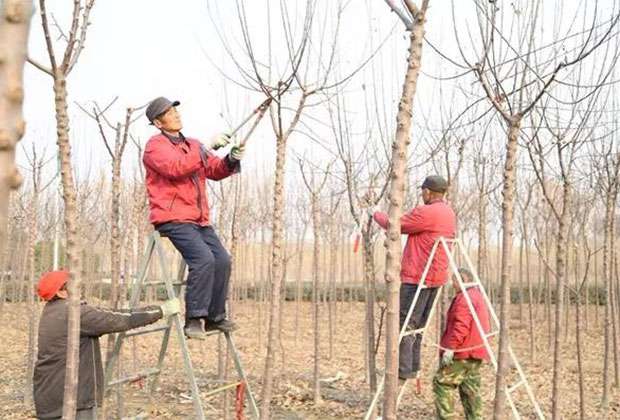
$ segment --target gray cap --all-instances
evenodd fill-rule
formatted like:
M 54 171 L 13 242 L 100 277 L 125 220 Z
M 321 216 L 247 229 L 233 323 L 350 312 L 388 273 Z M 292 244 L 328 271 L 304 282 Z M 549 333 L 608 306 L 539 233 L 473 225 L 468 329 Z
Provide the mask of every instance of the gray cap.
M 164 97 L 158 97 L 151 101 L 148 106 L 145 113 L 150 123 L 152 124 L 154 119 L 165 112 L 171 107 L 180 105 L 180 101 L 171 101 Z
M 435 192 L 444 193 L 448 190 L 448 184 L 446 180 L 442 177 L 438 175 L 427 176 L 420 188 L 425 188 Z

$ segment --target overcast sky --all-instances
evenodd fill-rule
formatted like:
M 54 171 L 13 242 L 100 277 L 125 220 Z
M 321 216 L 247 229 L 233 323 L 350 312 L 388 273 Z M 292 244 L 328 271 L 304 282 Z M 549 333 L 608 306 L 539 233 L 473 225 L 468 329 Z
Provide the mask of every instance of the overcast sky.
M 97 0 L 92 11 L 85 49 L 69 78 L 71 137 L 75 163 L 80 175 L 95 168 L 107 168 L 108 158 L 93 121 L 75 106 L 74 101 L 91 107 L 94 99 L 102 106 L 115 97 L 120 97 L 109 114 L 112 120 L 120 120 L 126 106 L 141 106 L 152 98 L 161 95 L 180 100 L 186 135 L 204 137 L 229 128 L 229 122 L 241 121 L 246 113 L 262 101 L 262 97 L 240 88 L 220 74 L 220 69 L 230 78 L 241 81 L 239 72 L 230 60 L 218 32 L 224 33 L 235 55 L 243 57 L 236 2 L 228 0 L 211 1 L 201 0 Z M 338 54 L 341 61 L 337 71 L 344 76 L 353 70 L 376 50 L 381 49 L 375 59 L 384 95 L 390 106 L 394 106 L 402 81 L 407 45 L 403 25 L 382 1 L 366 0 L 346 1 L 339 36 Z M 21 143 L 26 146 L 33 142 L 49 154 L 56 153 L 54 107 L 51 78 L 28 64 L 25 71 L 26 95 L 24 109 L 29 131 Z M 256 53 L 266 56 L 266 1 L 244 2 Z M 260 142 L 250 143 L 246 166 L 270 166 L 272 161 L 273 137 L 265 134 Z M 46 65 L 48 61 L 39 15 L 34 15 L 30 39 L 30 56 Z M 48 1 L 48 10 L 64 29 L 70 24 L 71 1 Z M 288 58 L 281 36 L 281 22 L 272 17 L 274 43 L 274 68 L 285 62 Z M 143 118 L 135 123 L 132 131 L 144 143 L 154 131 Z M 361 92 L 366 72 L 362 72 L 347 85 L 346 91 L 350 98 Z M 304 2 L 287 2 L 289 15 L 297 16 L 294 25 L 301 26 Z M 335 19 L 330 19 L 327 26 L 320 22 L 314 26 L 328 40 L 334 25 Z M 125 158 L 125 167 L 129 173 L 135 165 L 135 149 L 131 146 Z M 429 19 L 432 23 L 435 15 L 443 20 L 449 16 L 449 10 L 438 10 L 431 8 Z M 429 26 L 429 34 L 437 33 L 436 39 L 443 39 L 443 26 L 436 23 Z M 276 16 L 279 2 L 271 2 L 272 14 Z M 268 134 L 268 124 L 265 119 L 263 131 Z M 323 9 L 319 9 L 316 20 L 321 19 Z M 18 158 L 23 165 L 24 157 L 21 151 Z M 320 8 L 325 7 L 326 2 L 317 2 Z M 62 40 L 55 43 L 63 48 Z M 316 39 L 312 48 L 320 44 Z M 217 30 L 211 17 L 216 19 Z
M 159 95 L 180 100 L 186 136 L 203 137 L 228 129 L 264 99 L 259 95 L 245 90 L 223 76 L 220 71 L 236 81 L 243 80 L 226 52 L 226 43 L 236 56 L 244 58 L 235 0 L 97 0 L 92 11 L 85 49 L 69 80 L 71 136 L 75 164 L 81 176 L 89 170 L 107 169 L 108 158 L 93 121 L 74 106 L 73 101 L 88 105 L 95 99 L 102 106 L 115 97 L 120 97 L 110 112 L 111 120 L 120 120 L 127 106 L 139 106 Z M 365 115 L 359 100 L 364 98 L 363 87 L 369 83 L 381 83 L 380 93 L 389 110 L 388 120 L 393 120 L 404 73 L 407 42 L 403 26 L 382 0 L 352 0 L 346 1 L 338 41 L 338 75 L 347 75 L 382 44 L 373 61 L 346 85 L 345 93 L 354 103 L 351 110 L 362 123 Z M 28 147 L 34 142 L 38 149 L 46 149 L 49 156 L 56 152 L 54 109 L 51 78 L 28 64 L 25 71 L 26 92 L 24 110 L 28 128 L 21 145 Z M 424 74 L 420 79 L 417 101 L 425 104 L 423 111 L 428 115 L 430 109 L 435 109 L 440 95 L 448 97 L 458 91 L 472 91 L 479 89 L 469 78 L 443 82 L 440 91 L 437 82 L 425 74 L 457 74 L 458 69 L 425 46 L 423 65 Z M 458 59 L 452 22 L 452 1 L 434 0 L 428 15 L 427 36 L 438 49 Z M 267 57 L 266 0 L 244 2 L 252 39 L 259 58 Z M 245 165 L 270 169 L 274 139 L 269 134 L 269 125 L 266 119 L 255 140 L 250 143 Z M 312 53 L 318 56 L 321 36 L 328 40 L 334 31 L 333 2 L 319 1 Z M 454 7 L 464 38 L 475 37 L 475 0 L 459 0 Z M 274 70 L 280 68 L 287 59 L 279 21 L 272 10 L 272 53 Z M 40 63 L 48 64 L 39 16 L 35 13 L 30 38 L 30 55 Z M 68 27 L 72 3 L 66 0 L 47 1 L 50 12 L 64 29 Z M 289 13 L 296 17 L 293 24 L 298 34 L 303 14 L 304 1 L 285 1 Z M 135 123 L 132 132 L 144 143 L 154 131 L 143 118 Z M 131 145 L 125 157 L 125 173 L 131 173 L 137 162 L 135 149 Z M 512 7 L 516 17 L 518 13 L 514 5 L 524 2 L 497 1 L 501 7 Z M 291 146 L 304 150 L 305 139 L 299 138 Z M 583 2 L 565 1 L 565 9 Z M 611 8 L 615 1 L 605 0 L 601 5 Z M 20 149 L 17 160 L 24 165 L 24 156 Z M 278 9 L 280 2 L 271 1 L 272 9 Z M 542 10 L 544 19 L 553 11 Z M 440 121 L 439 116 L 432 112 L 433 121 Z M 217 33 L 227 37 L 223 44 Z

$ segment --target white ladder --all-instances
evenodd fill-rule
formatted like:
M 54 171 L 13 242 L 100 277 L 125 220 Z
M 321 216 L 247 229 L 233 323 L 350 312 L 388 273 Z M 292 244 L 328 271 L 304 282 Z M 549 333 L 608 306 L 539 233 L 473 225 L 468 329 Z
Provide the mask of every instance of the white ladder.
M 425 266 L 422 277 L 408 311 L 407 316 L 399 334 L 399 345 L 404 336 L 418 334 L 422 336 L 430 324 L 438 301 L 444 286 L 440 286 L 433 303 L 425 325 L 412 330 L 408 329 L 409 322 L 422 289 L 428 288 L 425 283 L 430 266 L 439 246 L 441 246 L 448 257 L 450 272 L 455 276 L 466 301 L 484 345 L 488 353 L 495 372 L 497 372 L 498 364 L 494 351 L 489 342 L 490 338 L 499 334 L 500 323 L 482 283 L 460 239 L 451 239 L 440 237 L 435 242 Z M 521 416 L 515 404 L 511 394 L 519 388 L 523 386 L 533 407 L 537 419 L 545 420 L 545 418 L 525 375 L 523 370 L 510 344 L 508 350 L 510 360 L 517 371 L 518 379 L 514 384 L 505 387 L 505 392 L 514 418 L 520 420 Z M 471 286 L 479 287 L 494 325 L 489 332 L 484 331 L 468 294 L 464 291 Z M 473 274 L 473 282 L 465 283 L 458 270 L 454 255 L 454 251 L 450 249 L 449 243 L 460 251 L 464 259 L 466 268 Z M 369 420 L 373 415 L 384 387 L 385 375 L 383 375 L 364 418 L 365 420 Z M 404 393 L 406 383 L 401 387 L 397 399 L 397 410 Z
M 206 417 L 201 399 L 199 386 L 195 375 L 189 350 L 181 321 L 181 314 L 176 314 L 168 318 L 163 325 L 159 324 L 119 333 L 116 338 L 110 359 L 107 363 L 104 377 L 106 390 L 112 387 L 143 379 L 151 379 L 147 391 L 149 406 L 160 375 L 163 368 L 163 364 L 172 330 L 176 331 L 184 362 L 185 374 L 189 384 L 194 410 L 194 419 L 204 420 Z M 166 299 L 172 299 L 179 295 L 184 284 L 186 269 L 185 261 L 181 260 L 176 280 L 173 282 L 165 257 L 160 234 L 156 230 L 150 235 L 146 250 L 146 254 L 139 274 L 132 286 L 129 309 L 139 307 L 141 294 L 148 287 L 165 286 Z M 156 367 L 147 369 L 139 373 L 117 379 L 113 379 L 112 375 L 124 340 L 130 337 L 154 333 L 163 332 L 163 336 L 160 347 Z M 232 333 L 215 330 L 206 333 L 210 336 L 224 334 L 239 380 L 221 386 L 204 394 L 205 397 L 237 387 L 245 397 L 251 412 L 251 418 L 259 419 L 259 411 L 242 365 L 240 356 L 232 339 Z M 146 281 L 153 258 L 158 260 L 163 281 Z

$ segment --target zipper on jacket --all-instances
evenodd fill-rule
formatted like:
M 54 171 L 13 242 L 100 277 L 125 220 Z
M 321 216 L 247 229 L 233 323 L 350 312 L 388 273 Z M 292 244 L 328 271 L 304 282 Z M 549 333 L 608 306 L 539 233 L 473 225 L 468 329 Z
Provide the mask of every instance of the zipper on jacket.
M 197 204 L 200 214 L 200 218 L 202 221 L 203 216 L 202 201 L 202 196 L 199 185 L 199 181 L 198 177 L 196 173 L 195 172 L 192 176 L 192 180 L 196 188 L 197 194 Z
M 175 193 L 169 205 L 168 210 L 171 211 L 174 203 L 178 195 L 178 193 Z

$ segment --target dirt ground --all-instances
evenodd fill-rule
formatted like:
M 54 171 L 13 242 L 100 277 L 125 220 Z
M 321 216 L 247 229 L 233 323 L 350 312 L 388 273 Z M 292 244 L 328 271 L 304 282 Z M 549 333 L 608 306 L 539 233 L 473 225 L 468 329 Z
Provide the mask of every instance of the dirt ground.
M 273 419 L 349 419 L 362 417 L 369 402 L 363 355 L 363 304 L 338 304 L 331 357 L 330 353 L 327 308 L 323 308 L 321 319 L 321 378 L 325 378 L 322 388 L 323 403 L 316 405 L 312 403 L 312 349 L 311 306 L 307 303 L 302 304 L 297 339 L 295 335 L 295 303 L 286 303 L 283 310 L 283 336 L 277 363 L 280 373 L 277 379 L 272 402 Z M 0 419 L 32 419 L 33 409 L 23 405 L 25 362 L 27 347 L 27 319 L 24 305 L 5 304 L 0 315 Z M 122 395 L 124 416 L 129 418 L 142 409 L 151 419 L 192 418 L 192 405 L 184 375 L 182 359 L 176 339 L 173 335 L 159 384 L 155 391 L 152 405 L 147 407 L 143 384 L 137 383 L 125 386 Z M 236 319 L 240 327 L 234 338 L 255 395 L 259 398 L 265 352 L 266 306 L 250 302 L 236 303 Z M 552 349 L 548 342 L 546 322 L 541 318 L 536 324 L 535 356 L 532 362 L 529 357 L 527 330 L 514 318 L 512 333 L 513 345 L 544 412 L 548 415 L 551 409 Z M 599 406 L 602 390 L 603 337 L 602 318 L 596 328 L 591 307 L 589 329 L 584 332 L 584 375 L 587 417 L 592 420 L 604 418 Z M 413 388 L 407 391 L 400 407 L 399 417 L 405 419 L 433 419 L 432 375 L 437 366 L 436 350 L 430 344 L 437 341 L 434 331 L 426 339 L 420 395 L 415 394 Z M 563 370 L 561 388 L 561 418 L 566 419 L 578 418 L 578 376 L 573 325 L 563 346 Z M 212 336 L 205 342 L 189 341 L 196 373 L 204 393 L 216 386 L 218 359 L 218 338 Z M 124 353 L 123 367 L 133 367 L 134 353 L 139 367 L 154 366 L 160 340 L 157 334 L 136 338 L 135 350 L 129 342 Z M 486 365 L 483 372 L 485 412 L 491 413 L 494 379 L 491 366 Z M 208 418 L 223 419 L 222 396 L 204 398 Z M 620 393 L 616 387 L 611 390 L 609 418 L 620 419 Z M 516 391 L 515 398 L 525 418 L 534 418 L 528 410 L 524 393 Z M 383 365 L 382 343 L 377 358 L 379 366 Z M 109 397 L 109 404 L 116 407 L 116 397 Z

